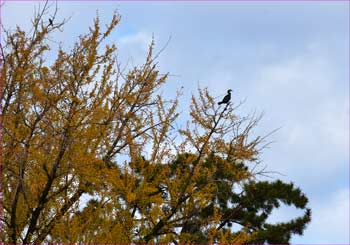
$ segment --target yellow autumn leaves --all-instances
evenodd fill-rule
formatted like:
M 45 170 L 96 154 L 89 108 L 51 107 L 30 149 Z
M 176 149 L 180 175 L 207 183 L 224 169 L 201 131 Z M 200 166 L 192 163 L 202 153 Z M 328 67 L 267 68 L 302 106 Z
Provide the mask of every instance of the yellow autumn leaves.
M 201 218 L 199 227 L 208 234 L 207 242 L 242 243 L 250 235 L 217 229 L 225 215 L 216 202 L 221 185 L 231 188 L 251 178 L 252 173 L 236 164 L 236 160 L 251 162 L 255 160 L 259 152 L 256 148 L 261 139 L 257 138 L 248 141 L 247 137 L 253 124 L 244 125 L 243 120 L 236 115 L 236 107 L 229 105 L 223 108 L 218 108 L 213 98 L 206 89 L 199 89 L 199 97 L 193 96 L 190 108 L 190 121 L 185 128 L 176 128 L 175 121 L 179 116 L 177 110 L 179 91 L 176 98 L 170 101 L 160 96 L 159 89 L 166 81 L 167 75 L 160 74 L 153 55 L 154 42 L 152 42 L 144 64 L 125 72 L 121 70 L 116 57 L 117 47 L 114 43 L 101 46 L 121 19 L 116 13 L 104 31 L 97 17 L 88 34 L 82 35 L 71 50 L 59 48 L 52 66 L 47 65 L 44 58 L 51 44 L 47 37 L 65 23 L 48 28 L 40 23 L 40 18 L 35 18 L 33 33 L 27 33 L 18 28 L 12 32 L 6 32 L 5 54 L 2 72 L 3 92 L 2 102 L 3 138 L 3 178 L 2 183 L 4 212 L 2 220 L 4 232 L 0 235 L 5 243 L 109 243 L 198 242 L 203 236 L 180 230 L 189 222 Z M 183 137 L 180 141 L 174 138 L 174 134 Z M 200 210 L 210 210 L 204 214 Z

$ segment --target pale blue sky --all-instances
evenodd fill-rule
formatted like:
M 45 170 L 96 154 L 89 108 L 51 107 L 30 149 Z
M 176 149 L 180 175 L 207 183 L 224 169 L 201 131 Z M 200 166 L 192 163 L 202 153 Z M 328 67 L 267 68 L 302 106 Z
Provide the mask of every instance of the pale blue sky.
M 308 195 L 313 212 L 312 221 L 302 237 L 294 236 L 291 242 L 308 244 L 327 243 L 349 244 L 349 238 L 349 2 L 266 2 L 101 2 L 59 2 L 59 17 L 72 17 L 62 32 L 53 38 L 57 41 L 62 41 L 68 48 L 77 36 L 86 30 L 98 10 L 102 21 L 108 21 L 116 8 L 122 16 L 121 23 L 111 38 L 119 45 L 121 59 L 138 64 L 143 61 L 152 33 L 159 50 L 171 35 L 171 41 L 160 57 L 159 64 L 162 71 L 175 75 L 170 77 L 165 95 L 171 96 L 175 88 L 186 87 L 179 109 L 186 114 L 191 93 L 195 93 L 197 85 L 209 88 L 213 95 L 221 95 L 229 88 L 234 90 L 233 101 L 238 102 L 246 97 L 247 101 L 241 110 L 242 114 L 256 110 L 260 112 L 264 111 L 265 115 L 255 133 L 265 134 L 278 127 L 283 127 L 270 138 L 275 142 L 270 149 L 266 149 L 262 157 L 263 162 L 269 169 L 283 173 L 282 179 L 295 182 Z M 26 28 L 34 6 L 38 6 L 37 2 L 12 2 L 6 2 L 2 10 L 2 21 L 5 26 L 12 27 L 18 24 Z M 292 209 L 280 209 L 272 220 L 283 220 L 300 213 Z

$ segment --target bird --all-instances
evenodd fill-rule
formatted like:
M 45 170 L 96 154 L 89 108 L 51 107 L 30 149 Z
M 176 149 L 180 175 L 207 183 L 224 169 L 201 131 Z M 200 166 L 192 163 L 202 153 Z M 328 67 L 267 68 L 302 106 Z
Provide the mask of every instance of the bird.
M 227 95 L 223 98 L 221 102 L 218 102 L 218 105 L 224 104 L 228 104 L 231 98 L 231 91 L 233 90 L 229 89 L 227 92 Z
M 49 19 L 49 25 L 48 26 L 50 26 L 50 25 L 53 26 L 53 21 L 50 17 Z

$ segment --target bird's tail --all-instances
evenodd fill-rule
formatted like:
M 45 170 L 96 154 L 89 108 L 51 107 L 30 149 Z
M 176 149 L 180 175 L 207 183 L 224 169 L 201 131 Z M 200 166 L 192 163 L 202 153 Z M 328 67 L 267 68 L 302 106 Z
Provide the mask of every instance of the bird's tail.
M 219 105 L 223 104 L 223 102 L 218 102 L 218 106 Z

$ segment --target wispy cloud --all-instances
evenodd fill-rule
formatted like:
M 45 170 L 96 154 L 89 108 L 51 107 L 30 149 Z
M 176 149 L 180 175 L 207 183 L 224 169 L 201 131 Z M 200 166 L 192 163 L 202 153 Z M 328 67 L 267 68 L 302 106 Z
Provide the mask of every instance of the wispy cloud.
M 348 188 L 339 190 L 331 196 L 328 197 L 326 202 L 313 202 L 313 219 L 307 230 L 306 230 L 303 238 L 296 237 L 293 241 L 293 243 L 301 243 L 324 244 L 350 244 L 349 229 L 350 231 L 349 222 L 349 197 L 350 193 Z
M 144 31 L 140 31 L 140 32 L 133 33 L 120 37 L 118 41 L 117 41 L 120 58 L 121 58 L 122 62 L 129 62 L 131 66 L 140 65 L 144 63 L 145 62 L 145 58 L 147 54 L 149 46 L 152 40 L 152 33 L 149 33 Z
M 303 168 L 325 174 L 329 174 L 335 170 L 344 170 L 349 164 L 343 160 L 349 157 L 348 149 L 349 145 L 349 113 L 348 94 L 343 90 L 348 90 L 348 85 L 345 77 L 339 79 L 336 73 L 340 69 L 337 63 L 333 63 L 321 49 L 316 52 L 306 52 L 301 55 L 277 64 L 262 65 L 256 76 L 255 82 L 251 84 L 253 98 L 256 102 L 260 102 L 261 107 L 265 107 L 269 116 L 274 118 L 281 125 L 275 124 L 283 129 L 279 132 L 278 149 L 283 150 L 282 154 L 287 161 L 286 168 L 289 172 L 294 169 L 296 164 L 302 164 Z M 327 163 L 329 157 L 333 157 L 331 165 Z

